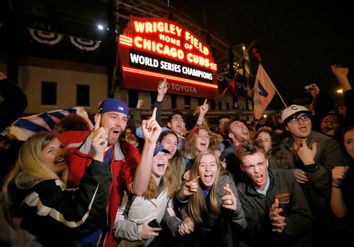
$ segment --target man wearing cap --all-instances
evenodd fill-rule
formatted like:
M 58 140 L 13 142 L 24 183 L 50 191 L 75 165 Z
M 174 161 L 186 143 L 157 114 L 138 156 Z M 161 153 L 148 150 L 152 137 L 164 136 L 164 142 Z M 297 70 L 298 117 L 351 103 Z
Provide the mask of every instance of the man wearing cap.
M 89 246 L 97 241 L 104 241 L 103 246 L 116 246 L 117 244 L 114 240 L 112 231 L 116 213 L 121 203 L 124 191 L 132 192 L 139 195 L 144 193 L 149 182 L 150 177 L 150 173 L 145 171 L 151 171 L 152 156 L 161 128 L 155 120 L 156 108 L 153 112 L 153 116 L 149 119 L 143 121 L 142 126 L 143 132 L 145 139 L 145 143 L 141 158 L 138 150 L 127 142 L 119 143 L 119 137 L 125 130 L 128 119 L 129 109 L 127 105 L 121 101 L 112 98 L 108 98 L 100 103 L 98 111 L 95 115 L 95 122 L 100 122 L 100 127 L 104 128 L 107 134 L 108 147 L 105 153 L 104 164 L 110 166 L 113 179 L 112 182 L 110 199 L 107 208 L 107 219 L 102 219 L 102 223 L 95 232 L 83 237 L 79 240 L 80 246 Z M 92 158 L 92 131 L 69 131 L 60 133 L 59 137 L 62 143 L 66 145 L 69 164 L 68 183 L 68 187 L 76 187 L 79 183 L 85 171 L 85 167 L 89 165 Z M 140 160 L 142 161 L 139 165 Z
M 329 201 L 331 189 L 331 171 L 334 166 L 345 165 L 344 156 L 340 147 L 335 140 L 318 132 L 312 131 L 312 124 L 310 116 L 310 112 L 306 107 L 299 105 L 292 105 L 283 110 L 282 115 L 282 119 L 285 130 L 289 132 L 290 137 L 283 140 L 280 145 L 279 150 L 271 155 L 270 159 L 270 164 L 272 168 L 282 168 L 291 169 L 304 192 L 314 216 L 317 234 L 317 240 L 326 241 L 323 236 L 331 236 L 327 235 L 330 231 L 330 222 L 331 214 L 329 206 Z

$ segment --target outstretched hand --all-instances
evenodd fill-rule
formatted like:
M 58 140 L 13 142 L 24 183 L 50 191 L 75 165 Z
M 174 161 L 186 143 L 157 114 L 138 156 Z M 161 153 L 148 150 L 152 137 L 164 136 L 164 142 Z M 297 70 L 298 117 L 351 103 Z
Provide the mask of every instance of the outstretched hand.
M 168 89 L 168 83 L 165 77 L 163 80 L 159 82 L 158 89 L 158 93 L 161 94 L 165 95 Z
M 191 180 L 184 183 L 181 188 L 179 193 L 179 197 L 183 200 L 185 200 L 190 196 L 198 191 L 199 186 L 198 179 L 199 181 L 199 176 L 195 177 L 197 178 L 191 179 Z
M 166 79 L 166 77 L 161 81 L 159 82 L 158 86 L 158 90 L 157 101 L 161 102 L 162 101 L 164 97 L 167 92 L 169 85 Z
M 222 206 L 225 208 L 232 210 L 236 210 L 237 208 L 237 202 L 236 198 L 229 185 L 230 184 L 226 184 L 224 187 L 224 189 L 225 195 L 221 198 L 222 200 Z
M 331 67 L 330 65 L 333 74 L 337 77 L 346 77 L 349 71 L 350 70 L 346 67 L 342 67 L 337 65 L 332 65 Z
M 155 107 L 150 118 L 146 120 L 143 120 L 141 126 L 144 137 L 145 142 L 148 142 L 154 144 L 156 143 L 159 137 L 161 132 L 161 128 L 157 121 L 156 120 L 156 112 L 157 108 Z
M 100 126 L 101 115 L 99 114 L 98 113 L 97 118 L 92 133 L 92 137 L 93 155 L 93 159 L 101 161 L 103 161 L 104 155 L 104 153 L 108 145 L 107 134 L 104 128 Z
M 208 112 L 209 108 L 209 104 L 207 102 L 208 98 L 207 100 L 206 98 L 203 104 L 203 105 L 200 106 L 200 114 L 203 114 L 204 115 Z
M 269 216 L 273 227 L 272 231 L 280 233 L 284 231 L 286 225 L 285 220 L 286 218 L 280 214 L 284 211 L 283 210 L 279 205 L 279 200 L 276 198 L 269 211 Z

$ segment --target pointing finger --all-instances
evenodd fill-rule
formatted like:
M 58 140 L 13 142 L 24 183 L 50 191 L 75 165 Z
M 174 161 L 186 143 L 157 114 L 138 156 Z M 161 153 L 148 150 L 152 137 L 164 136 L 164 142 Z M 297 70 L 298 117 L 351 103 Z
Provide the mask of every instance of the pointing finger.
M 101 114 L 97 114 L 97 121 L 95 122 L 94 131 L 96 131 L 100 128 Z
M 224 186 L 225 195 L 226 194 L 227 195 L 231 195 L 232 193 L 232 191 L 228 183 Z
M 204 105 L 207 104 L 207 99 L 208 101 L 207 97 L 204 102 Z

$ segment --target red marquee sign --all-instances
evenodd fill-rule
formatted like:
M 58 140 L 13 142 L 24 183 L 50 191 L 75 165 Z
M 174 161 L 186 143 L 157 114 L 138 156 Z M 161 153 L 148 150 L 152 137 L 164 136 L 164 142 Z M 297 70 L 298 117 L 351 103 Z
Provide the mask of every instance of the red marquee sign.
M 119 49 L 121 61 L 123 69 L 124 88 L 138 88 L 143 90 L 156 91 L 158 82 L 166 77 L 169 84 L 169 89 L 168 93 L 187 95 L 195 97 L 212 98 L 216 97 L 218 88 L 216 78 L 217 65 L 215 64 L 212 56 L 209 47 L 199 40 L 197 36 L 185 28 L 168 20 L 155 18 L 142 18 L 132 17 L 123 35 L 119 35 Z

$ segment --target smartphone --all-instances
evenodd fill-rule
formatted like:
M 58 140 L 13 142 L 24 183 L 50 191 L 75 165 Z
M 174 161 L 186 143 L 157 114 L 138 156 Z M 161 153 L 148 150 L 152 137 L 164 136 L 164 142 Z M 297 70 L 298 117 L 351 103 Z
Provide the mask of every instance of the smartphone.
M 155 219 L 151 221 L 147 224 L 151 227 L 156 228 L 161 228 L 160 223 Z

